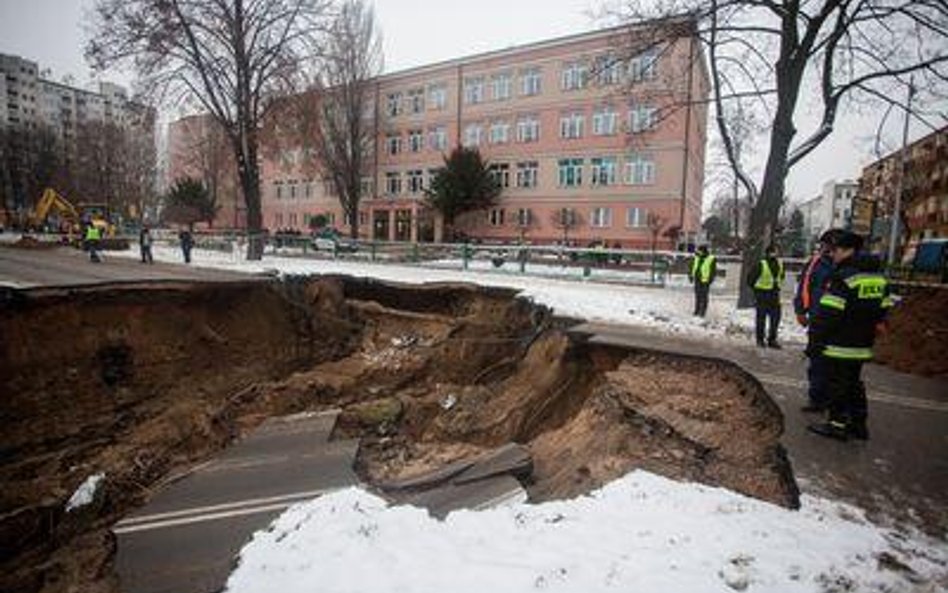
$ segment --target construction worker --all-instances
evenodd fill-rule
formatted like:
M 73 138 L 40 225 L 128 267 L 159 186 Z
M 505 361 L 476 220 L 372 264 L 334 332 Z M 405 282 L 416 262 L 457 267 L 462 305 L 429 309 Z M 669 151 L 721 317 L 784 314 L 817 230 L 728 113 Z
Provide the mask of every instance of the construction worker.
M 706 245 L 701 245 L 697 250 L 690 266 L 689 281 L 694 284 L 695 296 L 695 303 L 694 316 L 705 317 L 707 310 L 710 287 L 716 275 L 716 260 L 714 256 L 710 254 Z
M 775 246 L 771 245 L 765 249 L 765 256 L 751 272 L 747 278 L 748 285 L 752 288 L 755 300 L 756 316 L 756 342 L 759 347 L 768 346 L 775 349 L 780 349 L 777 338 L 781 316 L 780 289 L 785 279 L 785 272 L 783 264 L 777 257 L 777 251 Z M 765 330 L 769 318 L 769 330 L 765 344 Z
M 860 374 L 864 363 L 871 360 L 876 330 L 893 304 L 886 279 L 882 276 L 880 260 L 870 255 L 858 253 L 862 245 L 862 237 L 848 231 L 841 231 L 833 243 L 832 256 L 835 267 L 828 288 L 820 300 L 810 326 L 811 339 L 808 348 L 809 356 L 822 356 L 828 379 L 827 385 L 829 398 L 827 422 L 810 425 L 808 429 L 819 435 L 844 441 L 849 438 L 868 439 L 866 394 Z
M 141 258 L 141 262 L 152 264 L 154 263 L 152 251 L 152 242 L 153 242 L 149 227 L 147 225 L 143 225 L 140 232 L 139 239 Z
M 841 231 L 837 229 L 830 229 L 820 236 L 817 250 L 800 273 L 793 303 L 797 321 L 802 327 L 808 327 L 823 293 L 829 282 L 834 266 L 831 254 L 834 240 Z M 824 412 L 829 404 L 826 386 L 827 379 L 822 356 L 809 356 L 808 361 L 807 374 L 809 386 L 808 391 L 808 403 L 801 408 L 803 412 Z
M 99 246 L 101 238 L 101 229 L 91 221 L 86 227 L 85 240 L 88 251 L 89 251 L 90 261 L 94 263 L 100 263 L 101 259 L 98 253 Z

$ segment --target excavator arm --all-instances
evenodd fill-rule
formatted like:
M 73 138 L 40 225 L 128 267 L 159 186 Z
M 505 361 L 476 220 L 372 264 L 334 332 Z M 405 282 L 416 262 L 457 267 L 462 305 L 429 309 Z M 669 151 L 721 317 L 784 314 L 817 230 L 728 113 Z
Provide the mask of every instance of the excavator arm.
M 36 225 L 43 224 L 51 212 L 55 210 L 60 216 L 74 222 L 78 222 L 79 218 L 78 212 L 72 204 L 52 188 L 47 188 L 33 210 L 31 218 L 31 222 Z

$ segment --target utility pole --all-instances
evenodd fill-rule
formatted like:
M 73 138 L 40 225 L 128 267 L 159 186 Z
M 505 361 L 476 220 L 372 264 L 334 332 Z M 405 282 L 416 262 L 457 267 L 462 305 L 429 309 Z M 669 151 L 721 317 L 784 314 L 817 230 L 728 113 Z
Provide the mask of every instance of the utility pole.
M 902 204 L 902 195 L 904 183 L 909 127 L 909 121 L 911 110 L 911 106 L 915 91 L 914 84 L 914 77 L 910 76 L 903 128 L 902 146 L 899 158 L 899 173 L 897 181 L 894 207 L 890 215 L 890 235 L 887 262 L 891 266 L 896 264 L 897 247 L 900 237 L 900 219 Z

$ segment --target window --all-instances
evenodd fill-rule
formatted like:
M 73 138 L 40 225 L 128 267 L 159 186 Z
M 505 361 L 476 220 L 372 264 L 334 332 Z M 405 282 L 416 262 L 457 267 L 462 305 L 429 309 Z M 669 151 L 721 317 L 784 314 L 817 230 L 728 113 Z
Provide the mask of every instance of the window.
M 401 175 L 397 172 L 386 172 L 386 193 L 390 195 L 396 195 L 401 193 Z
M 275 183 L 274 181 L 275 189 L 275 195 L 278 200 L 283 198 L 283 191 L 282 193 L 283 187 L 282 188 L 283 184 L 281 181 L 276 181 Z
M 512 83 L 512 76 L 508 73 L 502 73 L 493 76 L 491 81 L 493 98 L 495 101 L 506 100 L 511 97 Z
M 445 109 L 447 100 L 447 93 L 445 84 L 432 84 L 428 88 L 428 109 L 441 110 Z
M 657 109 L 651 105 L 645 104 L 635 104 L 630 111 L 630 130 L 634 133 L 640 133 L 649 130 L 654 127 L 655 123 Z
M 289 214 L 289 226 L 294 227 L 298 226 L 297 225 L 297 213 L 294 212 Z
M 295 199 L 297 194 L 297 188 L 296 181 L 291 181 L 287 183 L 289 183 L 290 195 L 290 199 Z
M 400 115 L 402 107 L 401 103 L 402 95 L 400 92 L 387 94 L 387 113 L 389 117 L 395 117 Z
M 464 93 L 465 103 L 470 104 L 477 104 L 483 102 L 484 86 L 484 77 L 473 77 L 464 80 Z
M 603 107 L 595 112 L 593 116 L 593 134 L 599 136 L 615 135 L 617 130 L 618 115 L 616 111 L 610 107 Z
M 582 185 L 582 179 L 583 159 L 561 159 L 558 163 L 558 183 L 560 187 L 578 187 Z
M 585 117 L 582 113 L 576 112 L 562 115 L 560 121 L 560 137 L 566 139 L 577 139 L 582 137 Z
M 562 90 L 577 90 L 585 87 L 588 79 L 588 67 L 583 63 L 579 62 L 575 62 L 564 65 L 561 75 L 561 86 Z
M 539 68 L 529 68 L 520 71 L 521 89 L 521 94 L 525 96 L 533 96 L 541 94 L 541 72 Z
M 396 155 L 402 152 L 402 139 L 400 135 L 389 134 L 386 138 L 387 153 L 390 155 Z
M 408 102 L 411 113 L 416 114 L 423 113 L 425 106 L 425 92 L 423 88 L 409 90 L 407 94 Z
M 447 145 L 447 132 L 445 126 L 438 126 L 429 129 L 429 145 L 432 150 L 437 150 L 442 151 L 446 149 Z
M 655 79 L 657 76 L 658 52 L 654 47 L 641 53 L 629 61 L 629 76 L 632 82 L 638 82 Z
M 417 194 L 424 191 L 424 170 L 411 170 L 407 172 L 408 184 L 408 192 L 412 194 Z
M 470 124 L 465 128 L 464 139 L 464 145 L 467 147 L 473 147 L 481 145 L 482 133 L 482 127 L 478 124 Z
M 598 208 L 593 208 L 590 213 L 590 226 L 597 228 L 603 228 L 610 227 L 612 223 L 612 212 L 611 208 L 605 207 L 600 207 Z
M 538 176 L 538 161 L 525 161 L 517 163 L 516 184 L 517 188 L 532 188 L 537 186 Z
M 633 185 L 646 184 L 650 184 L 654 182 L 655 174 L 655 166 L 653 160 L 649 157 L 641 155 L 633 155 L 626 164 L 626 182 Z
M 595 69 L 597 82 L 601 85 L 611 85 L 618 84 L 621 80 L 622 63 L 613 55 L 604 55 L 596 58 L 596 62 Z
M 510 126 L 509 122 L 500 121 L 496 122 L 493 122 L 490 127 L 490 144 L 506 144 L 509 140 L 509 132 Z
M 422 130 L 409 130 L 409 150 L 412 152 L 420 152 L 424 147 L 424 136 Z
M 629 207 L 626 212 L 626 226 L 633 228 L 641 228 L 647 226 L 648 213 L 646 209 L 635 207 Z
M 504 209 L 495 208 L 489 211 L 488 220 L 490 225 L 494 227 L 499 227 L 504 225 L 504 219 L 505 213 Z
M 531 210 L 527 208 L 522 208 L 517 210 L 517 218 L 516 223 L 518 227 L 529 227 L 532 223 L 533 219 Z
M 360 182 L 360 186 L 361 196 L 365 197 L 369 197 L 373 194 L 374 183 L 372 177 L 363 177 Z
M 605 158 L 595 158 L 591 159 L 592 184 L 595 186 L 607 186 L 616 184 L 616 173 L 617 163 L 615 158 L 611 157 Z
M 539 140 L 540 132 L 540 128 L 539 119 L 535 116 L 525 116 L 518 120 L 517 127 L 517 141 L 523 143 L 536 142 Z
M 498 163 L 490 166 L 489 172 L 499 187 L 504 188 L 510 187 L 510 166 L 506 163 Z

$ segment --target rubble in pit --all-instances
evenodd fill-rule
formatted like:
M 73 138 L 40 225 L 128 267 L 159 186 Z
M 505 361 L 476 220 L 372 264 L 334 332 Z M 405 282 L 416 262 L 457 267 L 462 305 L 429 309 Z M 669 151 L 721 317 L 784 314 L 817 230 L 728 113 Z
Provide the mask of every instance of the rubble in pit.
M 533 475 L 527 486 L 532 500 L 568 497 L 587 492 L 637 467 L 668 476 L 722 486 L 790 507 L 798 506 L 798 492 L 778 438 L 783 430 L 780 413 L 757 382 L 731 364 L 589 345 L 569 336 L 566 321 L 506 290 L 460 285 L 402 286 L 364 278 L 286 278 L 282 282 L 208 286 L 187 285 L 57 294 L 13 299 L 0 309 L 0 373 L 7 398 L 0 405 L 7 430 L 0 441 L 0 477 L 6 487 L 0 497 L 0 536 L 21 546 L 0 556 L 0 589 L 52 592 L 74 590 L 113 592 L 117 586 L 110 566 L 115 543 L 107 529 L 172 475 L 204 459 L 270 416 L 340 407 L 339 435 L 364 437 L 356 469 L 368 483 L 381 483 L 420 473 L 515 442 L 527 447 L 533 460 Z M 98 503 L 80 516 L 67 515 L 62 508 L 78 484 L 99 471 L 106 474 Z

